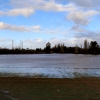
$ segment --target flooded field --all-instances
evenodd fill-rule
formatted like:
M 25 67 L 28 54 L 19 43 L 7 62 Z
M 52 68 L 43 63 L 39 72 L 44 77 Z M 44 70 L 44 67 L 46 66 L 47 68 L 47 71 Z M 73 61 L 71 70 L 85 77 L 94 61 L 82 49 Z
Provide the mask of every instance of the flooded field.
M 100 77 L 100 55 L 85 55 L 63 54 L 36 54 L 28 55 L 30 54 L 26 54 L 24 55 L 0 55 L 0 76 L 13 76 L 36 77 L 54 78 L 66 78 L 83 77 Z

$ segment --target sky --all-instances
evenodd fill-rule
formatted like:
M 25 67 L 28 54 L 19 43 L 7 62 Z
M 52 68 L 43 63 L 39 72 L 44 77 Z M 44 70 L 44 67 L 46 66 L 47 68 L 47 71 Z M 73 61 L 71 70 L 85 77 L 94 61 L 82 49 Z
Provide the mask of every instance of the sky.
M 56 44 L 60 43 L 64 43 L 67 47 L 72 46 L 78 45 L 79 46 L 83 46 L 84 40 L 93 41 L 97 41 L 100 46 L 100 5 L 100 0 L 0 0 L 0 47 L 5 48 L 12 48 L 12 40 L 13 42 L 14 48 L 22 47 L 21 46 L 22 41 L 23 43 L 23 48 L 30 48 L 34 49 L 39 48 L 43 48 L 45 47 L 47 42 L 50 42 L 52 47 Z

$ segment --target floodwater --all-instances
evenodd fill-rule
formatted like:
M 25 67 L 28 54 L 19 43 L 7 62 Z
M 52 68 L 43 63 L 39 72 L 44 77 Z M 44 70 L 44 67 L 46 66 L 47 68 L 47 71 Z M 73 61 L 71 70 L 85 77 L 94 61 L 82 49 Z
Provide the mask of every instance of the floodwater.
M 36 77 L 49 78 L 67 78 L 84 77 L 100 77 L 100 55 L 91 55 L 69 54 L 27 54 L 23 55 L 0 55 L 0 76 L 11 76 L 11 77 L 15 76 L 33 77 L 38 78 Z

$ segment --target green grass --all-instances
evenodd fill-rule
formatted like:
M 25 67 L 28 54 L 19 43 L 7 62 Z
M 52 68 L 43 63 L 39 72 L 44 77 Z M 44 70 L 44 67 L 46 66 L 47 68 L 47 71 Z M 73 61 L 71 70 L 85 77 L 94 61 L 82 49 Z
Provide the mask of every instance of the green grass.
M 42 78 L 17 78 L 12 77 L 14 78 L 0 78 L 0 90 L 10 91 L 9 92 L 7 95 L 8 95 L 19 100 L 100 100 L 100 79 L 94 78 L 85 78 L 67 79 L 60 79 Z M 13 100 L 10 98 L 5 97 L 5 93 L 0 92 L 0 100 Z

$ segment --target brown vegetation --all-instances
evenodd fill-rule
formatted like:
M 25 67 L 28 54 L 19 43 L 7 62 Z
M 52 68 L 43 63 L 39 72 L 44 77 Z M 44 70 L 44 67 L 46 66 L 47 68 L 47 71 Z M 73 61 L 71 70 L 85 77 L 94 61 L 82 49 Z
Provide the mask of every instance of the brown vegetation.
M 67 79 L 61 79 L 43 78 L 22 78 L 14 77 L 10 78 L 6 77 L 1 77 L 0 80 L 0 100 L 100 100 L 100 79 L 96 78 L 83 78 Z

